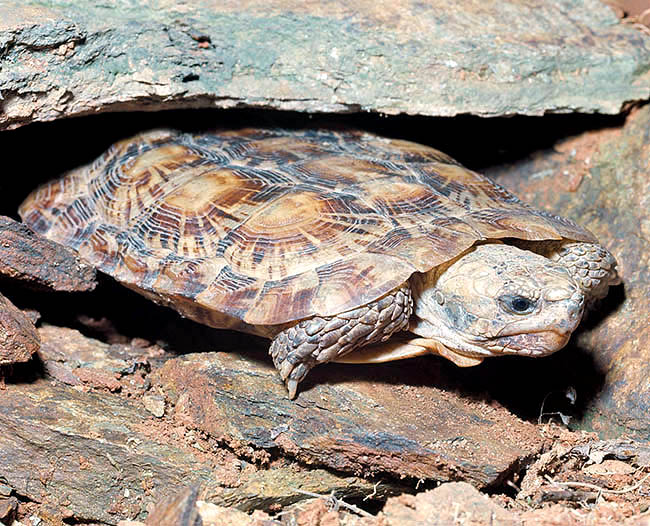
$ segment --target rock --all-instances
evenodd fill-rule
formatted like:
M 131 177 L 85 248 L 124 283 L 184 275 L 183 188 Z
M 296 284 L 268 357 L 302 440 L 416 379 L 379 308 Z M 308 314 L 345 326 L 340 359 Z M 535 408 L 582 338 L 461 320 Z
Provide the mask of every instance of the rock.
M 328 364 L 315 371 L 295 401 L 289 400 L 285 388 L 268 359 L 261 361 L 255 353 L 241 354 L 217 352 L 185 355 L 168 361 L 152 375 L 152 384 L 167 395 L 175 421 L 189 428 L 198 430 L 238 451 L 276 451 L 309 465 L 322 466 L 341 472 L 365 475 L 386 474 L 391 477 L 433 480 L 467 480 L 480 487 L 495 484 L 503 478 L 519 460 L 536 452 L 541 446 L 541 437 L 536 426 L 519 419 L 501 407 L 435 387 L 442 361 L 432 358 L 383 365 L 363 366 Z M 373 381 L 372 374 L 377 374 L 381 380 Z
M 584 472 L 592 475 L 609 475 L 613 474 L 626 475 L 636 472 L 635 468 L 624 462 L 618 460 L 608 459 L 610 460 L 605 460 L 600 464 L 595 464 L 587 466 L 583 469 Z
M 306 3 L 293 0 L 276 0 L 270 3 L 201 1 L 179 3 L 171 0 L 89 3 L 66 1 L 5 0 L 0 7 L 0 76 L 2 107 L 0 128 L 13 128 L 32 122 L 106 111 L 155 110 L 183 107 L 257 107 L 315 112 L 372 112 L 449 116 L 468 113 L 485 116 L 577 111 L 617 113 L 624 102 L 649 98 L 650 37 L 619 22 L 613 11 L 598 0 L 558 0 L 531 5 L 513 0 L 491 4 L 489 9 L 478 0 L 348 4 L 344 2 Z
M 27 362 L 31 357 L 40 347 L 40 342 L 39 337 L 33 324 L 27 316 L 19 309 L 12 304 L 7 298 L 0 294 L 0 366 L 18 362 Z
M 144 395 L 143 398 L 143 403 L 145 408 L 155 417 L 160 418 L 164 416 L 165 408 L 165 402 L 163 398 L 157 395 Z
M 643 489 L 644 483 L 650 476 L 645 470 L 650 443 L 625 439 L 598 441 L 594 432 L 573 432 L 552 425 L 545 427 L 550 440 L 544 452 L 528 465 L 523 476 L 517 483 L 519 490 L 515 500 L 521 503 L 525 502 L 530 511 L 536 510 L 541 512 L 548 505 L 554 503 L 596 502 L 592 510 L 596 516 L 608 516 L 605 509 L 598 510 L 599 504 L 615 503 L 617 514 L 607 517 L 613 524 L 621 524 L 624 518 L 647 508 L 650 504 L 650 495 Z M 556 525 L 566 521 L 557 520 Z
M 289 526 L 388 526 L 381 516 L 377 517 L 355 506 L 347 504 L 346 502 L 331 496 L 323 496 L 323 497 L 300 502 L 283 510 L 279 518 L 282 525 Z M 358 513 L 351 512 L 350 508 Z
M 199 490 L 198 486 L 194 486 L 184 491 L 178 495 L 166 499 L 162 502 L 157 504 L 147 517 L 145 524 L 152 526 L 204 526 L 196 506 L 196 502 Z
M 174 426 L 156 426 L 148 418 L 147 413 L 132 402 L 114 395 L 90 393 L 40 380 L 28 385 L 8 384 L 0 400 L 0 477 L 26 498 L 58 507 L 61 517 L 73 517 L 78 521 L 101 521 L 115 525 L 118 520 L 140 516 L 148 506 L 163 495 L 178 491 L 188 483 L 202 484 L 208 501 L 247 510 L 275 504 L 281 506 L 303 498 L 292 488 L 303 487 L 325 494 L 335 491 L 339 494 L 372 494 L 372 484 L 354 477 L 337 476 L 322 470 L 303 471 L 294 466 L 281 466 L 271 471 L 259 470 L 197 437 L 195 442 L 186 442 L 190 435 Z
M 69 249 L 57 243 L 46 239 L 34 232 L 27 226 L 4 216 L 0 216 L 0 274 L 9 278 L 23 281 L 29 284 L 60 291 L 89 291 L 94 289 L 96 284 L 94 268 L 84 263 Z
M 149 386 L 145 378 L 153 363 L 162 363 L 164 352 L 157 346 L 142 347 L 137 345 L 115 344 L 111 345 L 86 337 L 76 330 L 45 325 L 38 330 L 43 343 L 39 354 L 46 374 L 64 384 L 114 392 L 120 391 L 126 394 L 143 394 Z
M 196 504 L 204 526 L 266 526 L 273 523 L 267 513 L 256 511 L 249 515 L 235 509 L 222 507 L 199 500 Z
M 233 508 L 228 508 L 197 500 L 197 488 L 191 488 L 156 505 L 144 523 L 137 521 L 120 521 L 117 526 L 247 526 L 266 526 L 277 522 L 271 521 L 269 516 L 263 512 L 257 511 L 250 515 Z
M 608 459 L 624 460 L 632 463 L 637 468 L 646 468 L 650 467 L 650 442 L 637 442 L 627 438 L 620 438 L 611 440 L 591 442 L 573 447 L 570 452 L 572 456 L 581 456 L 586 462 L 586 464 L 602 464 Z
M 481 494 L 472 485 L 462 482 L 444 484 L 435 489 L 414 495 L 403 495 L 389 499 L 381 512 L 387 526 L 415 526 L 420 524 L 430 526 L 450 526 L 458 524 L 465 526 L 485 526 L 495 524 L 502 526 L 520 526 L 524 524 L 516 515 L 491 502 L 487 496 Z
M 585 352 L 594 365 L 591 369 L 569 365 L 556 365 L 553 379 L 563 376 L 574 385 L 581 385 L 577 395 L 583 399 L 581 425 L 596 430 L 605 438 L 616 437 L 625 431 L 645 440 L 650 439 L 650 325 L 647 320 L 650 306 L 650 182 L 647 171 L 650 164 L 650 105 L 631 112 L 624 126 L 585 133 L 556 145 L 554 150 L 536 155 L 527 162 L 493 171 L 489 174 L 535 207 L 572 218 L 591 230 L 617 258 L 623 285 L 612 290 L 608 297 L 582 326 L 581 332 L 574 337 L 572 346 L 560 353 L 567 357 Z
M 0 497 L 0 523 L 4 524 L 11 523 L 18 507 L 18 501 L 15 497 L 3 498 Z
M 23 378 L 16 382 L 9 381 L 0 394 L 0 495 L 10 497 L 12 488 L 22 499 L 37 502 L 54 517 L 80 522 L 116 524 L 121 520 L 143 518 L 146 508 L 165 495 L 176 494 L 188 485 L 201 485 L 204 501 L 246 511 L 271 506 L 284 506 L 305 498 L 295 488 L 326 494 L 356 497 L 373 493 L 373 483 L 354 476 L 317 469 L 306 469 L 288 459 L 275 461 L 272 470 L 259 465 L 265 459 L 259 454 L 256 462 L 247 462 L 205 434 L 150 415 L 140 398 L 148 386 L 148 378 L 138 378 L 148 370 L 143 364 L 145 356 L 150 367 L 157 367 L 171 356 L 160 349 L 105 344 L 85 337 L 76 331 L 46 326 L 39 330 L 42 343 L 42 358 L 47 375 L 52 362 L 68 371 L 61 382 L 57 376 Z M 81 364 L 85 370 L 100 372 L 119 380 L 121 388 L 113 393 L 101 384 L 64 381 L 74 377 Z M 377 498 L 384 498 L 404 487 L 387 480 L 378 487 Z
M 308 500 L 284 509 L 272 523 L 295 526 L 453 526 L 459 524 L 466 526 L 485 526 L 496 524 L 507 526 L 519 526 L 524 524 L 517 516 L 494 503 L 470 484 L 459 482 L 444 484 L 433 490 L 413 495 L 406 494 L 389 499 L 380 513 L 375 516 L 340 499 L 324 497 Z M 251 515 L 235 510 L 197 500 L 198 488 L 190 488 L 158 504 L 143 524 L 150 526 L 194 526 L 199 515 L 203 526 L 265 526 L 272 522 L 267 514 L 258 511 Z M 145 526 L 141 523 L 124 523 L 124 526 Z
M 252 516 L 236 509 L 219 506 L 203 501 L 197 500 L 200 492 L 199 487 L 192 487 L 157 504 L 144 523 L 148 526 L 264 526 L 272 522 L 266 513 L 259 511 L 254 512 Z

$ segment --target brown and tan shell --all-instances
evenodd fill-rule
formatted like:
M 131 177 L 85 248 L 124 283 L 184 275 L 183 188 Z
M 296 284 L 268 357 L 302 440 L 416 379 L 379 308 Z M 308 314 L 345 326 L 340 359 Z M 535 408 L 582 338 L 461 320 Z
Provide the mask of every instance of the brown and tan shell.
M 78 251 L 83 258 L 128 286 L 205 324 L 272 335 L 272 328 L 313 315 L 333 315 L 369 302 L 403 283 L 413 272 L 424 272 L 456 256 L 479 240 L 510 237 L 529 240 L 570 239 L 595 242 L 592 235 L 572 222 L 534 209 L 480 174 L 466 169 L 438 150 L 409 142 L 387 139 L 357 131 L 248 129 L 207 134 L 185 134 L 159 129 L 116 144 L 98 160 L 36 190 L 19 208 L 23 220 L 37 231 Z

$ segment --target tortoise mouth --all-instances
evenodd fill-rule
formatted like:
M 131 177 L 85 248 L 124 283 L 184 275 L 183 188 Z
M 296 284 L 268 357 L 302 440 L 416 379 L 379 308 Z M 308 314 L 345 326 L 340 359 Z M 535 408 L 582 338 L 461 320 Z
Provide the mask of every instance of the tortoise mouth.
M 448 349 L 459 355 L 471 358 L 485 358 L 494 356 L 513 355 L 518 355 L 539 357 L 549 355 L 557 351 L 566 345 L 573 331 L 568 328 L 560 327 L 518 330 L 492 337 L 450 330 L 442 324 L 435 326 L 425 320 L 418 319 L 416 323 L 412 323 L 410 327 L 411 332 L 423 338 L 430 338 L 438 341 Z
M 470 358 L 483 358 L 509 355 L 518 356 L 541 357 L 549 355 L 561 349 L 568 343 L 571 333 L 557 330 L 546 329 L 542 330 L 514 334 L 493 338 L 477 337 L 473 335 L 464 335 L 451 339 L 443 337 L 436 338 L 440 343 L 458 355 Z
M 515 334 L 488 339 L 481 342 L 472 342 L 477 346 L 492 355 L 520 355 L 538 357 L 549 355 L 563 348 L 568 342 L 571 335 L 571 331 L 566 331 L 547 329 L 546 330 L 532 331 L 524 333 Z M 463 353 L 463 349 L 458 351 Z

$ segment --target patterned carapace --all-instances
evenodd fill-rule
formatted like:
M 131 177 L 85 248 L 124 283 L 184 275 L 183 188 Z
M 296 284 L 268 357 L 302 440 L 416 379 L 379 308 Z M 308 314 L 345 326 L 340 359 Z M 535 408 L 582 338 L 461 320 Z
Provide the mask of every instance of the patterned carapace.
M 592 235 L 572 222 L 534 209 L 491 181 L 463 167 L 439 151 L 410 142 L 387 139 L 357 131 L 248 129 L 204 134 L 186 134 L 164 130 L 152 131 L 119 143 L 91 165 L 76 170 L 34 192 L 21 206 L 20 215 L 33 229 L 77 250 L 81 256 L 119 281 L 205 324 L 273 336 L 281 325 L 310 316 L 335 314 L 369 302 L 402 284 L 414 272 L 424 272 L 455 257 L 480 239 L 511 238 L 534 240 L 561 239 L 595 241 Z

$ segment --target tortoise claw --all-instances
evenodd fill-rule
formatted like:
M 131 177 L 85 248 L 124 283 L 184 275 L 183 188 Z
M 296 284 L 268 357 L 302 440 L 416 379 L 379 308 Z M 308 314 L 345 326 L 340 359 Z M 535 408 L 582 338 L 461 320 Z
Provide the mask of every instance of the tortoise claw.
M 286 382 L 289 377 L 294 368 L 294 365 L 290 363 L 291 362 L 285 360 L 279 369 L 279 373 L 282 380 Z
M 299 382 L 298 380 L 293 379 L 290 379 L 286 380 L 286 386 L 288 390 L 288 395 L 291 400 L 295 399 Z
M 277 367 L 280 377 L 284 382 L 288 390 L 290 399 L 294 399 L 296 396 L 298 384 L 306 375 L 311 367 L 309 367 L 304 364 L 292 364 L 289 360 L 285 360 Z
M 293 400 L 296 396 L 298 385 L 305 377 L 313 365 L 310 365 L 306 363 L 298 363 L 300 364 L 290 366 L 290 372 L 287 378 L 284 380 L 289 393 L 289 398 Z M 281 375 L 286 367 L 286 362 L 281 369 Z

